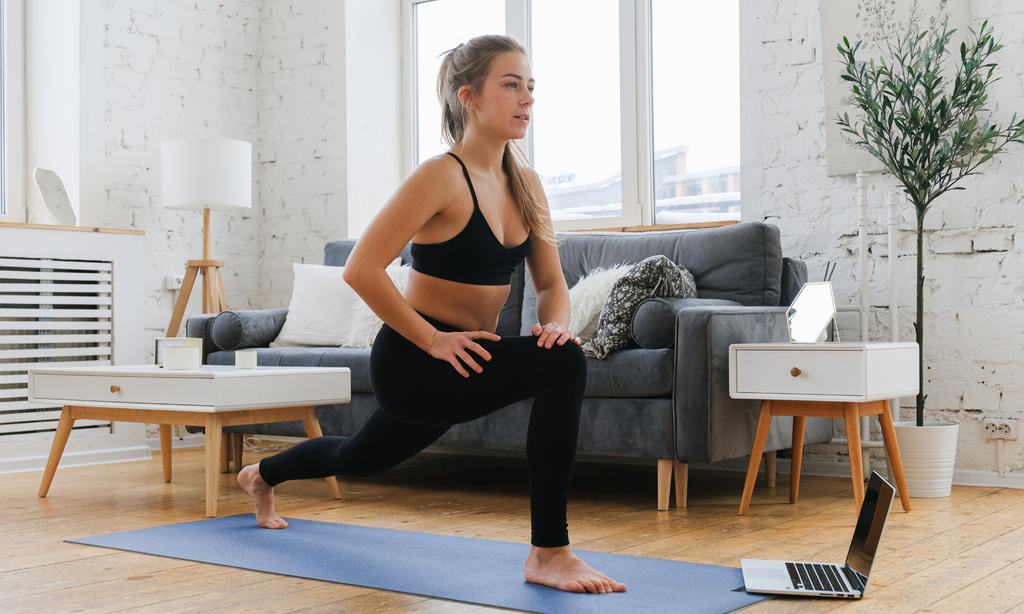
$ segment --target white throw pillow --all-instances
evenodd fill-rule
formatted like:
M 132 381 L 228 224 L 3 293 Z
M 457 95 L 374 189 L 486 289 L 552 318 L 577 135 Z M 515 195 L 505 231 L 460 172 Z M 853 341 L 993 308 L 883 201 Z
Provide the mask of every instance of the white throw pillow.
M 286 320 L 277 338 L 271 343 L 271 347 L 310 346 L 333 346 L 350 345 L 353 338 L 364 344 L 353 347 L 370 347 L 381 322 L 343 279 L 344 267 L 309 265 L 293 263 L 294 280 L 293 291 Z M 400 274 L 400 259 L 396 259 L 386 270 L 393 280 L 403 277 L 407 280 L 408 273 Z M 365 331 L 374 326 L 373 319 L 377 319 L 372 336 Z M 404 291 L 404 282 L 398 289 Z
M 570 300 L 570 316 L 569 329 L 572 333 L 580 338 L 583 344 L 595 337 L 601 311 L 616 281 L 629 271 L 632 265 L 624 264 L 607 268 L 598 268 L 592 271 L 582 278 L 569 290 Z

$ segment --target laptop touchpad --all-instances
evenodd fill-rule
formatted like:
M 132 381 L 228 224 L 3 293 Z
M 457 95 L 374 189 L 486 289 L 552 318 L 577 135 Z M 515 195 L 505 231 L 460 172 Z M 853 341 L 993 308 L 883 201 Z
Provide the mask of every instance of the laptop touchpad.
M 783 570 L 778 569 L 756 568 L 748 568 L 743 571 L 752 579 L 765 580 L 788 581 L 790 576 Z

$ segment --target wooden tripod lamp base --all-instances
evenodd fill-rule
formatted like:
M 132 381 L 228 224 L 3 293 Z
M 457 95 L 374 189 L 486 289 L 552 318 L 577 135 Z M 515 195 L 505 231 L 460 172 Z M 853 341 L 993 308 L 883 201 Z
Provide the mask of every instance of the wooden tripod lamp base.
M 165 337 L 176 337 L 197 275 L 202 275 L 202 313 L 218 313 L 228 309 L 226 297 L 221 274 L 221 269 L 224 265 L 224 260 L 214 260 L 210 258 L 210 209 L 203 209 L 204 225 L 203 258 L 199 260 L 188 260 L 186 272 L 167 332 Z

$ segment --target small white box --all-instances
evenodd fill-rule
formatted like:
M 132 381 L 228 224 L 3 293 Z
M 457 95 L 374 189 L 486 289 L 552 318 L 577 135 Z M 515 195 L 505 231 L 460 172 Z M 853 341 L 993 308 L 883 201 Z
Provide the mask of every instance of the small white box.
M 163 365 L 165 370 L 199 370 L 202 365 L 201 347 L 164 347 L 163 352 L 164 363 Z
M 247 350 L 235 350 L 235 367 L 238 369 L 257 369 L 257 352 L 254 348 Z

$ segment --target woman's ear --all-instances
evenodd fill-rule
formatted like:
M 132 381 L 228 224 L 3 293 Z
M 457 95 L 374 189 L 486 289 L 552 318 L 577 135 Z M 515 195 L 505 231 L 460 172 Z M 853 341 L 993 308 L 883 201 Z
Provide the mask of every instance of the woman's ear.
M 463 106 L 468 110 L 472 109 L 470 107 L 472 100 L 472 93 L 471 89 L 469 85 L 465 85 L 459 88 L 458 97 Z

